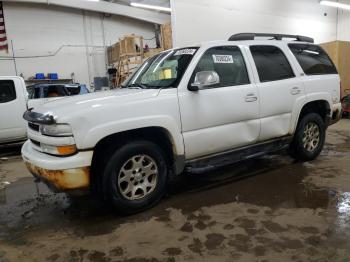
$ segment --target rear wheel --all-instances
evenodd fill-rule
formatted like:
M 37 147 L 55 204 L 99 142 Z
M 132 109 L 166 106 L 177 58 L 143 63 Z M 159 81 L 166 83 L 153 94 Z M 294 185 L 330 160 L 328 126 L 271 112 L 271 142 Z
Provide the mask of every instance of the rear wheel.
M 130 214 L 138 212 L 150 207 L 158 202 L 165 192 L 168 171 L 166 160 L 162 151 L 156 144 L 148 141 L 138 141 L 129 143 L 116 150 L 107 163 L 103 176 L 103 184 L 105 195 L 107 198 L 117 210 L 125 214 Z
M 293 142 L 291 143 L 289 151 L 291 156 L 296 159 L 302 161 L 307 161 L 314 160 L 321 152 L 323 148 L 325 142 L 326 126 L 321 116 L 315 113 L 310 113 L 305 115 L 298 124 L 296 132 L 294 136 Z

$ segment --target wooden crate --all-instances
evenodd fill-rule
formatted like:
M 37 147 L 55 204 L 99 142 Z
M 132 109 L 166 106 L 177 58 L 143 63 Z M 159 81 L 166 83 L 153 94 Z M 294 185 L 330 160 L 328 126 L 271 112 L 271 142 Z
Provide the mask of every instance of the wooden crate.
M 120 56 L 127 55 L 131 56 L 134 55 L 139 55 L 143 53 L 143 36 L 129 35 L 124 37 L 119 41 L 120 47 Z
M 116 44 L 118 47 L 118 56 L 114 65 L 117 69 L 116 86 L 120 86 L 124 81 L 134 70 L 138 66 L 143 62 L 144 55 L 143 40 L 143 36 L 128 35 L 120 39 L 121 40 Z
M 165 50 L 162 48 L 152 48 L 150 49 L 149 50 L 149 51 L 144 53 L 144 58 L 148 58 L 160 53 L 161 52 Z

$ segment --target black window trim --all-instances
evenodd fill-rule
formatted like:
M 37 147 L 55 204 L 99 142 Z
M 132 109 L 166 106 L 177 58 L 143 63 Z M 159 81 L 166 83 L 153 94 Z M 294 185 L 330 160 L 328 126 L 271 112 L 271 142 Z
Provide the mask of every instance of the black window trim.
M 237 47 L 238 49 L 238 50 L 242 56 L 244 64 L 248 78 L 248 83 L 232 85 L 221 85 L 219 86 L 207 87 L 200 90 L 215 89 L 219 88 L 232 87 L 248 85 L 252 84 L 252 82 L 250 74 L 247 66 L 247 62 L 245 57 L 240 46 L 236 45 L 216 45 L 218 46 L 213 46 L 208 48 L 203 52 L 195 66 L 190 78 L 188 85 L 189 86 L 191 85 L 193 81 L 195 76 L 194 75 L 195 70 L 198 64 L 207 51 L 214 48 L 223 47 Z
M 333 61 L 325 50 L 320 46 L 315 44 L 307 43 L 309 44 L 299 43 L 289 43 L 288 46 L 289 49 L 295 58 L 298 64 L 299 64 L 301 69 L 306 76 L 312 76 L 329 75 L 337 75 L 339 74 L 338 70 Z M 292 52 L 291 47 L 293 45 L 299 45 L 314 46 L 320 48 L 325 54 L 331 63 L 333 67 L 334 67 L 336 72 L 334 73 L 329 74 L 321 73 L 307 74 L 304 70 L 300 64 L 300 63 L 294 53 Z
M 293 67 L 291 62 L 286 54 L 280 47 L 276 45 L 266 44 L 256 45 L 258 44 L 254 44 L 249 46 L 249 50 L 252 56 L 254 65 L 257 73 L 258 74 L 259 82 L 262 83 L 274 82 L 278 81 L 282 81 L 296 78 L 297 76 L 297 75 L 294 68 Z M 261 46 L 274 47 L 279 49 L 282 53 L 286 59 L 292 71 L 293 75 L 292 77 L 284 78 L 279 79 L 262 81 L 260 78 L 260 77 L 257 66 L 256 65 L 253 54 L 252 55 L 251 47 L 253 47 L 254 46 Z
M 0 82 L 3 81 L 12 82 L 13 86 L 14 94 L 15 94 L 14 98 L 8 101 L 4 102 L 3 103 L 0 99 L 0 104 L 4 104 L 12 102 L 16 100 L 17 100 L 18 97 L 16 87 L 14 80 L 8 80 L 2 79 L 4 80 L 0 80 Z

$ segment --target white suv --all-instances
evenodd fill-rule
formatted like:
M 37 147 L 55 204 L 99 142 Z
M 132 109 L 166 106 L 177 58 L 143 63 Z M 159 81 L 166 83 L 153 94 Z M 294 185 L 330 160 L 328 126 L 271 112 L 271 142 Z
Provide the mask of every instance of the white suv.
M 197 172 L 288 148 L 290 155 L 301 161 L 313 160 L 319 155 L 324 145 L 327 126 L 339 119 L 341 111 L 340 96 L 340 79 L 335 67 L 326 53 L 309 38 L 300 36 L 261 34 L 239 34 L 231 37 L 229 41 L 217 41 L 166 51 L 147 60 L 124 84 L 122 89 L 68 98 L 48 103 L 25 113 L 24 117 L 28 122 L 28 140 L 22 148 L 23 158 L 32 174 L 57 191 L 66 192 L 89 190 L 109 201 L 115 208 L 125 213 L 137 212 L 156 203 L 162 196 L 171 177 L 183 173 L 185 168 L 191 172 Z M 256 40 L 257 37 L 267 37 L 274 40 Z M 297 41 L 285 41 L 286 37 Z

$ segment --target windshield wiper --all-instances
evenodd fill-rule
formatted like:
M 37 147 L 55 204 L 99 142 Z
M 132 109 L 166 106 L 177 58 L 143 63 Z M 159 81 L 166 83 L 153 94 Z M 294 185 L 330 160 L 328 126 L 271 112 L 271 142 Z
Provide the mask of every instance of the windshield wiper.
M 132 83 L 134 84 L 130 84 L 125 87 L 129 88 L 144 89 L 150 88 L 145 84 L 137 83 Z

